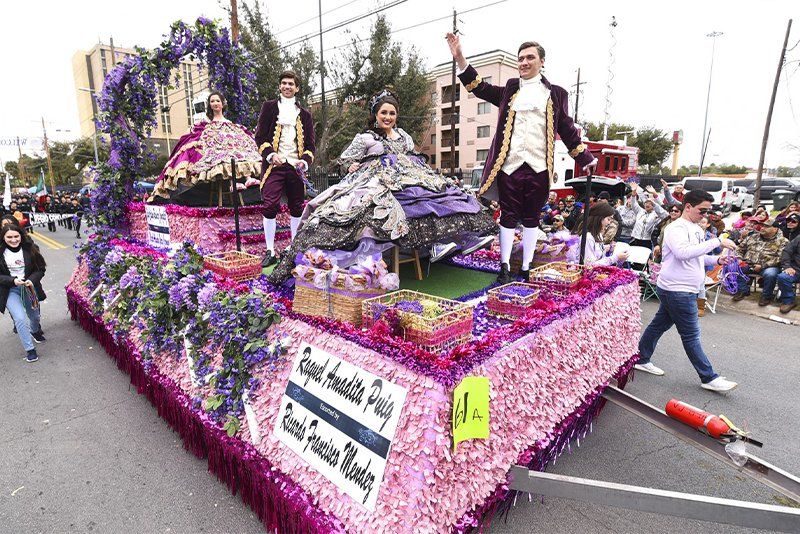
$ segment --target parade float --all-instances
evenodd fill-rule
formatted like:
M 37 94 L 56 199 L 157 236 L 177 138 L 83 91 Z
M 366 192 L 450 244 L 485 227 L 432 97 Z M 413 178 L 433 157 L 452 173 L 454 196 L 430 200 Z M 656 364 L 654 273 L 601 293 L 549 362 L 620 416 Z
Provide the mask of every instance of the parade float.
M 466 532 L 480 526 L 516 501 L 507 476 L 513 464 L 541 471 L 588 433 L 603 404 L 601 393 L 612 382 L 623 387 L 634 363 L 640 327 L 639 290 L 636 276 L 625 270 L 547 263 L 533 271 L 530 281 L 497 287 L 489 273 L 497 268 L 495 258 L 477 253 L 445 268 L 449 294 L 437 296 L 436 274 L 410 288 L 387 269 L 379 253 L 342 268 L 324 251 L 308 250 L 295 266 L 293 283 L 276 287 L 250 265 L 218 260 L 234 250 L 234 208 L 238 211 L 243 246 L 256 251 L 263 238 L 256 230 L 259 207 L 190 207 L 171 204 L 152 206 L 129 202 L 130 185 L 138 178 L 144 156 L 143 136 L 155 122 L 156 86 L 169 83 L 170 71 L 181 57 L 193 53 L 209 70 L 210 86 L 228 95 L 230 119 L 248 125 L 246 96 L 253 85 L 249 62 L 216 23 L 200 18 L 193 26 L 178 22 L 158 49 L 128 59 L 109 74 L 100 100 L 101 128 L 111 139 L 110 161 L 95 169 L 91 218 L 97 233 L 84 245 L 67 289 L 70 315 L 96 339 L 183 440 L 188 451 L 208 460 L 210 470 L 257 513 L 267 529 L 289 532 Z

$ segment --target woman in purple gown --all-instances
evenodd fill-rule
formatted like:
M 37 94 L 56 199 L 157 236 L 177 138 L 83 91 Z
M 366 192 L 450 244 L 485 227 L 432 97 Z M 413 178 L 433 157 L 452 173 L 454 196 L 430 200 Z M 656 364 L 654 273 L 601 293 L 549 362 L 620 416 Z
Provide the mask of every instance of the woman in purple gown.
M 258 184 L 262 159 L 252 134 L 244 126 L 233 123 L 224 117 L 226 102 L 222 94 L 214 90 L 209 96 L 206 102 L 206 112 L 209 120 L 196 124 L 190 132 L 182 136 L 172 152 L 156 183 L 152 198 L 194 205 L 211 205 L 214 194 L 219 199 L 222 188 L 222 181 L 230 179 L 232 173 L 231 158 L 236 159 L 236 175 L 238 180 L 247 182 L 247 187 Z
M 492 237 L 480 237 L 495 231 L 496 225 L 488 211 L 482 207 L 475 197 L 464 192 L 448 178 L 432 170 L 415 150 L 412 138 L 396 124 L 400 104 L 394 94 L 386 90 L 370 99 L 370 116 L 368 129 L 358 134 L 340 156 L 341 163 L 347 167 L 349 173 L 342 181 L 323 192 L 307 204 L 303 216 L 303 223 L 291 247 L 271 276 L 272 282 L 279 282 L 288 277 L 296 255 L 313 247 L 329 250 L 354 250 L 364 238 L 378 242 L 391 242 L 405 248 L 415 249 L 435 245 L 448 252 L 460 249 L 462 253 L 468 253 L 491 243 Z M 432 252 L 432 258 L 443 255 Z

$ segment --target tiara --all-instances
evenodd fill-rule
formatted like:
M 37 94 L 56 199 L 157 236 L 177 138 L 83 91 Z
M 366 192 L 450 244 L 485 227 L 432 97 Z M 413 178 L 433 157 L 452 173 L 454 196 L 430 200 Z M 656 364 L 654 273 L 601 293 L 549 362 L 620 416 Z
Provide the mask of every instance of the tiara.
M 380 102 L 383 99 L 388 96 L 395 96 L 389 89 L 383 89 L 381 92 L 373 96 L 369 101 L 369 108 L 372 113 L 375 113 L 376 107 Z

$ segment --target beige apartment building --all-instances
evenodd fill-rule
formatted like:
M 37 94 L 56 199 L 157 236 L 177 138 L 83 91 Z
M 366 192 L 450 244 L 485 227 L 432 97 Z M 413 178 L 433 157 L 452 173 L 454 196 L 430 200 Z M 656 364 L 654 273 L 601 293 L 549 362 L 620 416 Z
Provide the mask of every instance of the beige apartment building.
M 175 88 L 160 87 L 157 117 L 158 124 L 146 142 L 157 155 L 168 155 L 180 136 L 184 134 L 193 126 L 193 102 L 197 94 L 208 89 L 208 77 L 206 71 L 200 67 L 199 62 L 184 58 L 171 75 L 171 82 L 175 84 L 176 75 L 178 80 Z M 109 44 L 99 43 L 87 51 L 78 51 L 73 56 L 72 63 L 75 88 L 79 115 L 81 136 L 87 137 L 95 135 L 95 119 L 99 111 L 95 97 L 100 94 L 105 77 L 115 65 L 122 62 L 128 57 L 137 54 L 134 49 L 113 46 L 113 41 Z
M 456 77 L 456 100 L 454 109 L 451 101 L 452 97 L 451 61 L 436 66 L 429 74 L 430 81 L 432 110 L 432 120 L 428 129 L 419 141 L 421 151 L 430 157 L 431 166 L 448 171 L 452 166 L 463 171 L 469 171 L 484 164 L 496 127 L 498 107 L 479 99 L 466 91 Z M 468 57 L 467 59 L 485 81 L 497 85 L 504 85 L 508 79 L 518 77 L 517 62 L 515 55 L 499 50 L 495 50 Z M 455 135 L 455 161 L 453 162 L 451 151 L 451 140 Z M 455 126 L 451 125 L 451 113 L 455 113 Z

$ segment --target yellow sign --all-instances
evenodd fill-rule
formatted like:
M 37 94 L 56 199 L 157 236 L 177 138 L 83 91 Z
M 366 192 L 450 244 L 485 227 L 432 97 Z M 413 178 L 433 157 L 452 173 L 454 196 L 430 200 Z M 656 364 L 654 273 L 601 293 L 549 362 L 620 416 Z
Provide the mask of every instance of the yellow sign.
M 474 377 L 465 377 L 462 381 L 454 390 L 452 421 L 452 427 L 454 450 L 459 442 L 473 438 L 485 439 L 489 438 L 489 414 L 490 382 L 487 377 Z

